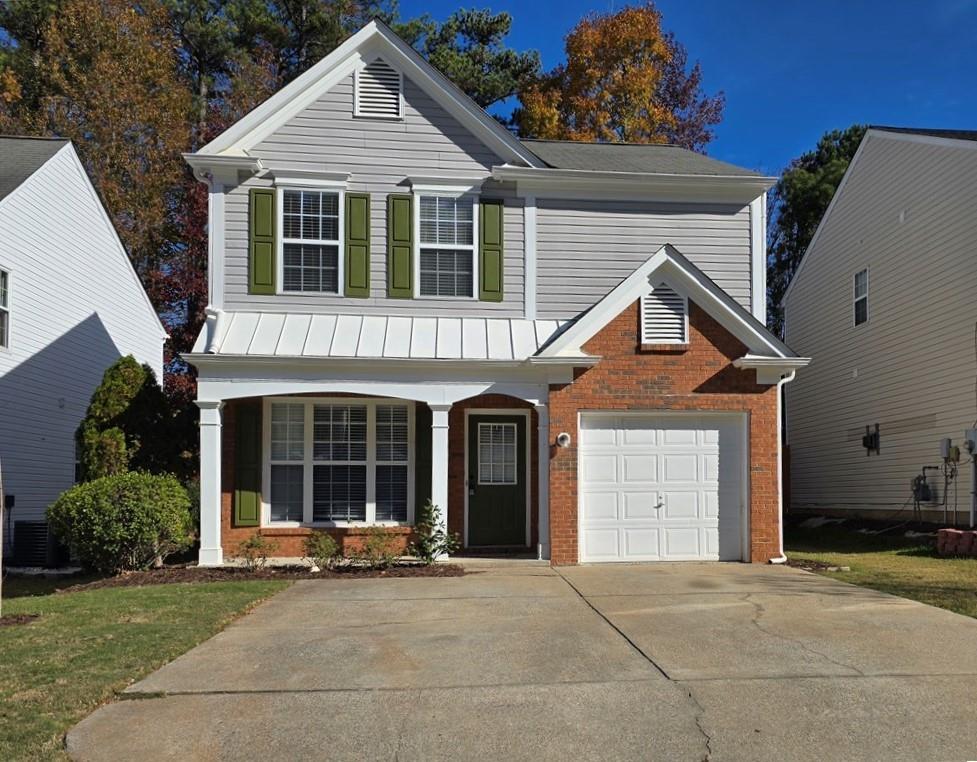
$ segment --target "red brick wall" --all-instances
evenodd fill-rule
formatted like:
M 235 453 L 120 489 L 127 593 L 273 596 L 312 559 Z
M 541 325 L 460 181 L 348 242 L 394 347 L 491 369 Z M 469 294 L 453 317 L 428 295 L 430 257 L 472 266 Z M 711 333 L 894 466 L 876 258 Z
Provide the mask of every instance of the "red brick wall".
M 552 450 L 550 477 L 551 556 L 553 564 L 574 564 L 578 561 L 577 512 L 577 421 L 580 410 L 687 410 L 747 412 L 749 431 L 750 518 L 750 561 L 765 562 L 779 554 L 776 386 L 762 386 L 755 383 L 755 371 L 735 369 L 730 363 L 747 352 L 744 345 L 693 303 L 689 304 L 689 343 L 685 351 L 661 350 L 640 346 L 638 302 L 633 303 L 585 345 L 586 353 L 603 357 L 595 367 L 578 370 L 574 383 L 549 388 L 550 436 L 552 442 L 561 431 L 572 434 L 571 446 Z
M 538 460 L 536 456 L 538 428 L 536 411 L 532 405 L 520 399 L 496 394 L 487 394 L 454 403 L 449 413 L 449 501 L 448 512 L 449 532 L 456 533 L 460 538 L 464 538 L 465 476 L 467 467 L 465 456 L 465 411 L 483 409 L 526 409 L 530 411 L 527 435 L 529 453 L 530 502 L 526 509 L 530 511 L 531 531 L 531 548 L 536 546 L 538 534 L 538 515 L 535 508 L 538 504 Z

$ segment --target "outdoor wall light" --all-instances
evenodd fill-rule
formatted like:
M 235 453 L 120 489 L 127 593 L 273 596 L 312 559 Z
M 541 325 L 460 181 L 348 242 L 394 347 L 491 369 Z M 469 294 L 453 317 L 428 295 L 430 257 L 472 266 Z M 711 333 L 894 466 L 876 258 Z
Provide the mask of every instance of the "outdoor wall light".
M 556 443 L 559 447 L 564 448 L 570 446 L 571 442 L 571 438 L 569 433 L 563 432 L 558 435 L 556 439 Z

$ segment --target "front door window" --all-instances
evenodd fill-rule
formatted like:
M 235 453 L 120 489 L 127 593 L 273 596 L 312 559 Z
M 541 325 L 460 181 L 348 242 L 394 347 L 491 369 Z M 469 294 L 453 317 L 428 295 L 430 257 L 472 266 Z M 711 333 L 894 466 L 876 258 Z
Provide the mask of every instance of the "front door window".
M 469 421 L 468 468 L 468 546 L 526 546 L 527 490 L 526 449 L 526 417 L 519 415 L 471 415 Z

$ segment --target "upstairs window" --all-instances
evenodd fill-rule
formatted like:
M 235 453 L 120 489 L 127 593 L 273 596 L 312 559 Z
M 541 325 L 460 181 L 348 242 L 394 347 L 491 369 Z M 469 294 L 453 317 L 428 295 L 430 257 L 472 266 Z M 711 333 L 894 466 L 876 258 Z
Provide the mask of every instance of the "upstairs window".
M 641 343 L 646 344 L 684 344 L 688 342 L 687 299 L 663 283 L 641 298 Z
M 340 262 L 340 192 L 315 190 L 283 189 L 282 194 L 282 290 L 286 292 L 309 292 L 337 294 L 340 290 L 341 275 Z
M 474 236 L 475 224 L 475 206 L 473 196 L 468 195 L 459 197 L 421 196 L 418 203 L 420 252 L 419 261 L 419 296 L 474 298 L 476 249 Z
M 402 94 L 402 78 L 399 72 L 381 59 L 377 59 L 356 72 L 355 80 L 355 100 L 354 115 L 360 117 L 391 119 L 401 119 L 403 115 Z
M 9 348 L 9 342 L 10 320 L 9 309 L 9 273 L 4 270 L 0 270 L 0 348 Z
M 868 318 L 868 272 L 866 268 L 854 274 L 853 293 L 854 305 L 854 325 L 857 326 L 867 322 Z

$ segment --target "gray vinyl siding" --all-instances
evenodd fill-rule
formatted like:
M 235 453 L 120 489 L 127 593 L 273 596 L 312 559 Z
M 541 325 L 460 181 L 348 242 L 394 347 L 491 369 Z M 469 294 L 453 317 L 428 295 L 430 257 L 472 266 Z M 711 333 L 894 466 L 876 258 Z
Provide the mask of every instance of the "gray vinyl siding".
M 634 201 L 539 199 L 537 216 L 538 290 L 538 316 L 549 319 L 570 319 L 589 308 L 623 280 L 666 243 L 670 243 L 749 311 L 751 305 L 750 206 L 715 205 Z
M 89 182 L 69 145 L 60 151 L 0 203 L 0 268 L 10 272 L 10 347 L 0 349 L 0 454 L 5 492 L 17 499 L 11 520 L 42 520 L 47 506 L 74 483 L 75 432 L 107 367 L 123 355 L 132 354 L 140 363 L 148 363 L 160 379 L 163 365 L 163 331 Z
M 912 479 L 924 465 L 939 465 L 939 439 L 949 437 L 962 446 L 962 433 L 977 420 L 974 296 L 977 291 L 977 193 L 977 149 L 917 143 L 876 136 L 869 137 L 793 286 L 786 305 L 787 341 L 796 352 L 814 359 L 787 387 L 787 430 L 791 453 L 791 505 L 800 509 L 876 509 L 886 516 L 906 505 Z M 865 267 L 869 272 L 869 321 L 855 328 L 853 321 L 853 275 Z M 867 456 L 860 443 L 865 426 L 880 423 L 881 455 Z M 959 508 L 968 509 L 970 464 L 960 464 Z M 943 499 L 942 477 L 936 477 L 938 501 Z
M 339 296 L 285 294 L 265 296 L 247 294 L 248 240 L 248 188 L 270 185 L 272 181 L 258 177 L 228 190 L 226 200 L 225 305 L 230 310 L 263 310 L 397 315 L 418 313 L 518 317 L 524 313 L 524 275 L 523 202 L 515 197 L 513 188 L 488 181 L 483 185 L 482 198 L 505 198 L 504 301 L 497 303 L 460 299 L 386 299 L 386 195 L 409 192 L 408 176 L 486 177 L 501 160 L 408 78 L 404 80 L 405 120 L 393 121 L 353 117 L 353 78 L 351 74 L 250 152 L 271 169 L 290 168 L 351 173 L 348 191 L 371 193 L 371 297 L 351 299 Z

